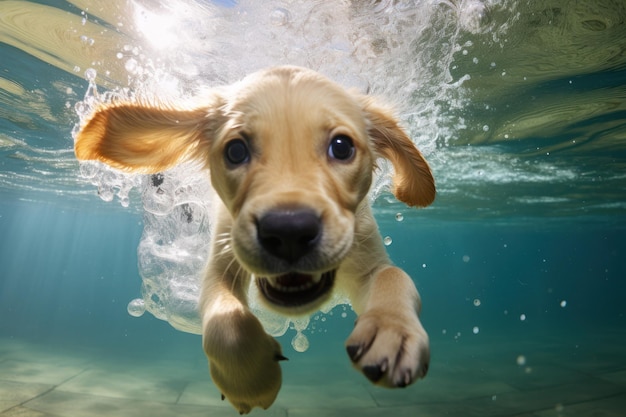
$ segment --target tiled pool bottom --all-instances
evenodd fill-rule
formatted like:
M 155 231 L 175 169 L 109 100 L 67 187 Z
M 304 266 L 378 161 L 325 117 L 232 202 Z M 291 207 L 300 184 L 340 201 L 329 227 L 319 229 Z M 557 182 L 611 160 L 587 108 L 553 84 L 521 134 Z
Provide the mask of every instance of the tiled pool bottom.
M 408 389 L 388 390 L 374 387 L 350 367 L 345 354 L 319 356 L 290 352 L 291 360 L 284 365 L 283 387 L 275 404 L 267 411 L 255 409 L 251 415 L 272 417 L 391 416 L 395 417 L 482 416 L 546 417 L 551 416 L 609 417 L 626 416 L 626 335 L 622 328 L 595 334 L 585 331 L 584 335 L 533 337 L 522 340 L 510 335 L 490 338 L 483 336 L 456 340 L 432 339 L 433 359 L 429 376 Z M 105 354 L 94 349 L 51 348 L 46 345 L 10 339 L 0 339 L 0 417 L 97 417 L 234 416 L 239 415 L 226 403 L 221 401 L 219 391 L 211 384 L 201 352 L 176 359 L 171 355 L 152 354 L 148 357 Z

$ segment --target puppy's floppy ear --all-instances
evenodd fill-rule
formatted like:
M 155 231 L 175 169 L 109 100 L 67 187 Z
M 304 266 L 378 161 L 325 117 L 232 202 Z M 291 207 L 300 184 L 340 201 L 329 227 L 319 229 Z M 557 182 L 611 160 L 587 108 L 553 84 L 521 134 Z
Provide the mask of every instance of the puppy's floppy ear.
M 375 151 L 381 156 L 391 161 L 394 167 L 395 173 L 393 179 L 393 192 L 397 199 L 411 206 L 417 206 L 424 207 L 430 205 L 435 199 L 435 184 L 430 168 L 422 155 L 405 132 L 400 126 L 390 110 L 375 103 L 371 97 L 361 96 L 361 102 L 366 116 L 369 120 L 369 134 L 373 142 Z
M 209 112 L 208 108 L 186 109 L 177 109 L 154 105 L 135 103 L 119 103 L 103 106 L 95 111 L 91 118 L 82 126 L 75 139 L 75 152 L 78 160 L 98 160 L 116 168 L 128 171 L 144 173 L 155 173 L 168 169 L 183 159 L 200 159 L 206 163 L 208 159 L 208 134 Z

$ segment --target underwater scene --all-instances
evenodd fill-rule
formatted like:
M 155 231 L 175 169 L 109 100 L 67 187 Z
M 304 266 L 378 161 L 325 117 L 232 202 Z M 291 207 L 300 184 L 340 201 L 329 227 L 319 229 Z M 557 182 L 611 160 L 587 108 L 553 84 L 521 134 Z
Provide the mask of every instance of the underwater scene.
M 73 142 L 81 125 L 97 106 L 122 100 L 171 104 L 201 98 L 214 88 L 231 84 L 260 69 L 287 64 L 311 68 L 350 90 L 377 96 L 395 108 L 402 124 L 431 167 L 438 192 L 432 206 L 410 209 L 391 194 L 392 165 L 379 160 L 368 197 L 389 258 L 411 276 L 423 300 L 420 318 L 430 338 L 431 362 L 426 377 L 405 388 L 378 388 L 352 366 L 345 344 L 357 317 L 348 299 L 337 297 L 310 316 L 284 317 L 268 311 L 257 301 L 256 287 L 250 286 L 250 307 L 282 347 L 282 387 L 272 407 L 252 409 L 251 415 L 293 417 L 377 416 L 626 417 L 626 3 L 622 0 L 356 0 L 350 1 L 236 0 L 6 0 L 0 1 L 0 417 L 238 416 L 212 381 L 202 346 L 198 301 L 214 220 L 211 182 L 198 164 L 184 163 L 157 175 L 130 174 L 93 161 L 76 161 Z

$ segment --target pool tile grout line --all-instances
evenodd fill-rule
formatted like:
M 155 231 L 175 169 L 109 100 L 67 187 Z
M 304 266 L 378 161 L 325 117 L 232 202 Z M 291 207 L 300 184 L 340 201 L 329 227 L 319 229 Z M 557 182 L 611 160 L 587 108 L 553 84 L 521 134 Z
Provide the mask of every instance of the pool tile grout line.
M 86 367 L 76 374 L 69 377 L 57 384 L 53 385 L 48 389 L 11 407 L 3 411 L 2 414 L 6 414 L 6 413 L 19 407 L 24 407 L 30 402 L 40 398 L 48 394 L 56 389 L 60 386 L 66 383 L 82 374 L 88 370 Z

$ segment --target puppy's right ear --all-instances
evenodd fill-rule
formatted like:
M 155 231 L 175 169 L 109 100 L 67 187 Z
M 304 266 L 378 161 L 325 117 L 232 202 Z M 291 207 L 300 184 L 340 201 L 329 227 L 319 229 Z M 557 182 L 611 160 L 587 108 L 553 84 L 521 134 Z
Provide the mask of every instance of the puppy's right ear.
M 202 108 L 186 110 L 132 103 L 104 105 L 95 111 L 91 118 L 85 122 L 76 136 L 75 145 L 76 157 L 80 160 L 97 160 L 122 170 L 143 173 L 157 173 L 170 168 L 180 161 L 188 159 L 198 159 L 207 164 L 209 148 L 209 128 L 212 111 Z

